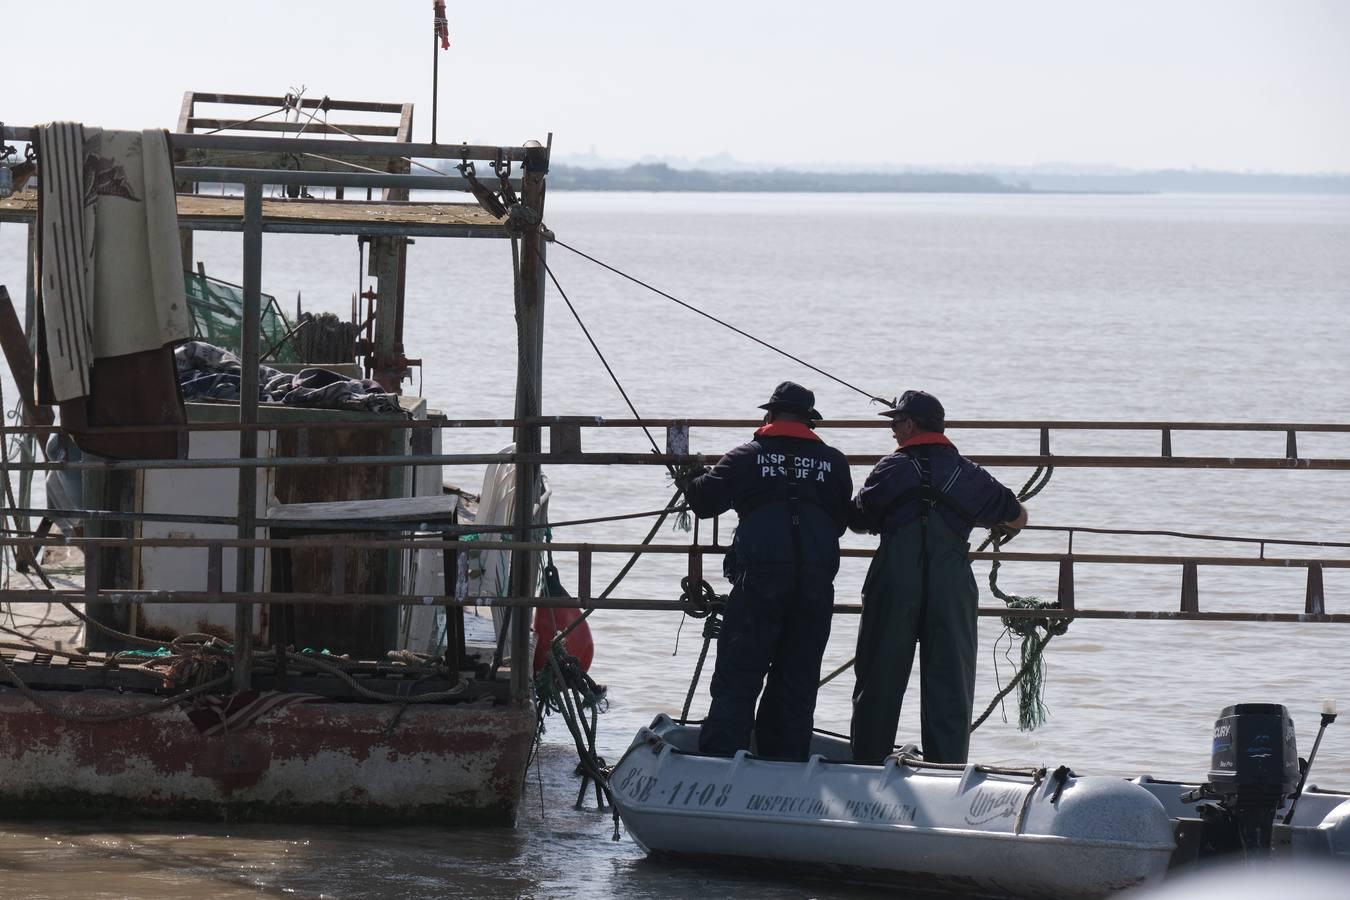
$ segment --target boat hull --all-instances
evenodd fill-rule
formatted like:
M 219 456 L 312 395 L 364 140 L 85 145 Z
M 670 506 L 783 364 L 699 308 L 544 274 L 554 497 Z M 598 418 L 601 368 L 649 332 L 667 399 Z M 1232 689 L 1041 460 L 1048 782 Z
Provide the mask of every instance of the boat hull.
M 1175 847 L 1171 823 L 1161 803 L 1147 791 L 1122 779 L 1101 777 L 1054 779 L 990 774 L 969 766 L 963 771 L 918 770 L 892 761 L 883 766 L 830 762 L 818 755 L 806 764 L 761 760 L 743 753 L 730 760 L 685 753 L 696 745 L 696 728 L 677 725 L 664 716 L 640 734 L 612 775 L 615 801 L 631 836 L 652 853 L 768 860 L 906 877 L 939 889 L 1024 896 L 1089 897 L 1162 881 Z
M 103 815 L 278 821 L 414 824 L 449 823 L 513 824 L 535 725 L 531 709 L 510 706 L 420 705 L 304 702 L 271 710 L 247 726 L 223 734 L 205 735 L 177 707 L 113 723 L 96 724 L 66 721 L 40 710 L 16 692 L 0 689 L 0 809 L 6 817 L 82 816 Z M 101 690 L 55 695 L 63 710 L 85 716 L 109 715 L 144 707 L 146 698 Z

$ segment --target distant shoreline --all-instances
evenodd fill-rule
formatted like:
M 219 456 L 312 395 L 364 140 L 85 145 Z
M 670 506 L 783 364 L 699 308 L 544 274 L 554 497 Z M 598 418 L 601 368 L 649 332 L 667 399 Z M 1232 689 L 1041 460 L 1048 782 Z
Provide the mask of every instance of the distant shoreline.
M 1104 175 L 1017 174 L 1011 175 L 946 172 L 858 173 L 778 170 L 756 172 L 677 169 L 663 163 L 644 163 L 621 168 L 590 168 L 561 164 L 551 166 L 548 185 L 554 190 L 702 193 L 859 193 L 1043 195 L 1144 195 L 1167 193 L 1350 194 L 1350 175 L 1289 175 L 1173 170 Z

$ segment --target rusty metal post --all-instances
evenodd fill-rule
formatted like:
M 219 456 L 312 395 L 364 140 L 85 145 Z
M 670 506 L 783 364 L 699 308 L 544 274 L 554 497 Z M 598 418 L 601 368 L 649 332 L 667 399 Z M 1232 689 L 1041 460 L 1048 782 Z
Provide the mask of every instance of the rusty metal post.
M 518 353 L 515 417 L 518 422 L 541 416 L 542 360 L 546 276 L 544 269 L 546 247 L 539 225 L 525 228 L 521 238 L 520 278 L 517 287 L 516 306 Z M 530 695 L 529 607 L 514 607 L 510 614 L 511 695 L 517 703 L 526 703 Z M 526 541 L 530 539 L 535 504 L 538 496 L 539 463 L 517 460 L 515 466 L 515 523 L 517 540 Z M 536 145 L 527 152 L 521 202 L 542 220 L 549 155 L 547 148 Z M 537 552 L 516 549 L 511 555 L 511 595 L 518 597 L 532 597 L 536 591 Z M 517 425 L 515 436 L 517 454 L 536 454 L 540 451 L 542 438 L 540 425 Z
M 1180 606 L 1180 611 L 1184 613 L 1199 613 L 1197 563 L 1189 561 L 1183 563 L 1182 582 Z
M 241 426 L 254 426 L 258 420 L 258 378 L 261 302 L 262 188 L 261 182 L 251 181 L 244 184 L 243 274 L 244 291 L 241 330 L 241 370 L 239 420 Z M 251 688 L 253 610 L 251 603 L 237 603 L 235 616 L 233 688 L 238 692 Z M 257 497 L 257 475 L 255 469 L 238 470 L 238 538 L 254 539 Z M 255 550 L 241 547 L 236 552 L 236 591 L 253 592 L 255 585 Z M 241 427 L 239 459 L 250 460 L 257 458 L 257 431 L 250 427 Z
M 1058 599 L 1059 607 L 1072 614 L 1075 608 L 1075 589 L 1073 565 L 1073 561 L 1069 559 L 1064 559 L 1059 562 Z
M 686 595 L 691 600 L 696 602 L 702 596 L 701 589 L 703 582 L 703 556 L 701 547 L 695 543 L 690 545 L 688 557 L 688 568 L 687 572 L 688 584 Z
M 578 576 L 577 599 L 581 605 L 585 605 L 591 600 L 592 562 L 592 551 L 587 545 L 578 551 L 577 568 L 578 566 Z
M 1323 584 L 1323 566 L 1317 562 L 1313 562 L 1308 565 L 1307 586 L 1305 601 L 1305 614 L 1325 615 L 1325 596 Z

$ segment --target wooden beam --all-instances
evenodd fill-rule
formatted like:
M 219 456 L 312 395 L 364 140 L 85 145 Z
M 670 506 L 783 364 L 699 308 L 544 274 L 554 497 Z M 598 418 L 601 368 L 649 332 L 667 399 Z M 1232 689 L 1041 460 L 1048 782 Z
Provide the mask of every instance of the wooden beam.
M 541 415 L 545 281 L 544 265 L 546 245 L 537 227 L 528 230 L 521 238 L 520 277 L 517 286 L 516 305 L 518 358 L 515 411 L 516 420 L 526 420 Z M 522 606 L 511 613 L 512 694 L 517 703 L 527 703 L 530 695 L 529 610 Z M 515 472 L 515 519 L 517 540 L 528 540 L 531 534 L 533 512 L 538 496 L 539 463 L 518 457 Z M 535 594 L 538 552 L 519 550 L 511 553 L 511 592 L 519 597 Z M 538 215 L 537 221 L 542 221 L 547 163 L 531 168 L 527 163 L 521 202 Z M 516 427 L 516 450 L 528 454 L 538 454 L 541 447 L 541 429 L 537 424 Z
M 315 122 L 303 123 L 264 120 L 248 122 L 236 120 L 194 117 L 188 120 L 188 132 L 200 128 L 215 131 L 272 132 L 298 132 L 303 128 L 304 134 L 314 133 L 370 135 L 392 137 L 398 135 L 398 126 L 390 125 L 355 124 L 345 125 Z
M 0 343 L 23 404 L 24 423 L 50 427 L 54 420 L 54 414 L 50 407 L 38 405 L 35 395 L 34 361 L 28 342 L 18 318 L 6 286 L 0 284 Z
M 399 113 L 405 104 L 394 102 L 386 102 L 335 100 L 328 98 L 300 98 L 299 107 L 315 109 L 324 106 L 334 110 L 388 113 Z M 277 96 L 221 93 L 189 92 L 197 103 L 207 103 L 282 107 L 285 98 Z

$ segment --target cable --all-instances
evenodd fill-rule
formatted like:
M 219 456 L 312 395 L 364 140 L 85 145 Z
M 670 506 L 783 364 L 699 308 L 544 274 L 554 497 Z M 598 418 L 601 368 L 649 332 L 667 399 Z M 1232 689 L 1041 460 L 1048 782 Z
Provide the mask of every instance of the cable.
M 552 242 L 616 274 L 720 325 L 777 353 L 876 402 L 889 406 L 895 405 L 893 401 L 876 395 L 862 389 L 814 365 L 703 310 L 677 298 L 641 280 L 595 258 L 586 253 L 563 242 L 555 237 Z
M 616 375 L 571 302 L 542 255 L 535 249 L 538 259 L 575 319 L 635 418 L 641 421 L 642 417 L 638 412 Z M 640 425 L 654 452 L 660 454 L 660 449 L 650 431 L 644 423 Z M 669 466 L 667 468 L 673 472 L 673 468 Z

